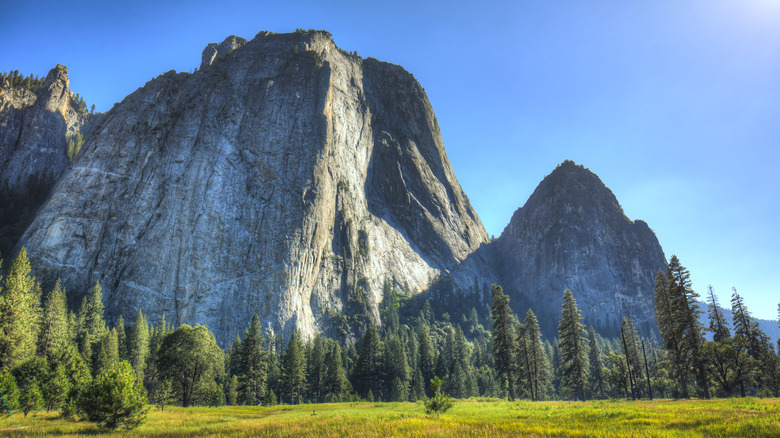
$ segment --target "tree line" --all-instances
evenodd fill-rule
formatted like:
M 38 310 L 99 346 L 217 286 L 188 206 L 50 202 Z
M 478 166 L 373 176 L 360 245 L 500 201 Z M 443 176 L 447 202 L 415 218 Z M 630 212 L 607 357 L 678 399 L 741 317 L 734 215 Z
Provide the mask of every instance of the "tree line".
M 380 325 L 369 322 L 358 341 L 344 344 L 323 335 L 306 340 L 295 330 L 287 340 L 281 332 L 264 331 L 257 315 L 224 351 L 206 326 L 170 326 L 162 314 L 157 325 L 149 324 L 141 309 L 130 323 L 120 317 L 112 327 L 105 322 L 101 286 L 96 282 L 75 310 L 68 310 L 66 293 L 59 280 L 45 296 L 33 275 L 23 248 L 0 280 L 0 392 L 5 410 L 59 409 L 65 416 L 88 418 L 114 427 L 140 421 L 147 403 L 163 408 L 167 405 L 265 405 L 351 401 L 355 400 L 414 401 L 437 395 L 440 390 L 456 398 L 495 397 L 529 400 L 780 395 L 780 361 L 771 344 L 755 323 L 736 290 L 733 296 L 734 329 L 732 334 L 710 289 L 710 326 L 705 329 L 698 321 L 697 295 L 691 290 L 687 271 L 674 256 L 666 273 L 659 273 L 656 283 L 656 308 L 661 340 L 639 336 L 630 317 L 623 318 L 619 338 L 606 339 L 586 327 L 571 290 L 565 290 L 557 339 L 544 339 L 532 309 L 520 321 L 513 313 L 500 286 L 492 286 L 488 321 L 474 308 L 453 317 L 447 313 L 436 314 L 427 301 L 413 300 L 390 279 L 384 283 Z M 129 405 L 136 415 L 124 420 L 105 416 L 106 406 Z M 703 336 L 707 329 L 714 334 L 710 342 Z

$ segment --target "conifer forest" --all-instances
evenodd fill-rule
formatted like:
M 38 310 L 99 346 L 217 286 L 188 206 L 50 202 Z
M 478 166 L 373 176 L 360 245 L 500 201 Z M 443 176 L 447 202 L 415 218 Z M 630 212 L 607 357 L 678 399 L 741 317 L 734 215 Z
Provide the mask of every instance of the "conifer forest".
M 513 400 L 696 399 L 780 396 L 780 358 L 768 337 L 761 331 L 735 289 L 730 299 L 734 326 L 729 326 L 714 290 L 708 289 L 706 309 L 691 288 L 688 271 L 674 255 L 667 270 L 656 275 L 655 302 L 659 331 L 648 337 L 640 336 L 628 314 L 623 318 L 619 338 L 605 339 L 584 321 L 576 304 L 576 291 L 565 290 L 557 338 L 544 338 L 533 309 L 522 315 L 514 314 L 501 287 L 493 284 L 484 306 L 465 308 L 458 302 L 415 300 L 399 291 L 396 278 L 385 280 L 380 323 L 366 323 L 363 335 L 354 342 L 341 342 L 323 335 L 304 340 L 296 331 L 290 337 L 264 331 L 256 315 L 224 350 L 206 326 L 171 326 L 163 317 L 153 326 L 142 309 L 133 320 L 106 324 L 100 283 L 93 285 L 76 309 L 68 309 L 68 293 L 58 281 L 51 290 L 41 290 L 23 248 L 11 263 L 3 266 L 0 301 L 0 394 L 5 412 L 59 411 L 64 418 L 87 419 L 110 428 L 134 426 L 142 422 L 150 404 L 160 409 L 171 406 L 261 405 L 371 401 L 394 402 L 428 400 L 434 409 L 446 410 L 454 400 L 483 397 Z M 709 326 L 700 324 L 699 313 L 707 311 Z

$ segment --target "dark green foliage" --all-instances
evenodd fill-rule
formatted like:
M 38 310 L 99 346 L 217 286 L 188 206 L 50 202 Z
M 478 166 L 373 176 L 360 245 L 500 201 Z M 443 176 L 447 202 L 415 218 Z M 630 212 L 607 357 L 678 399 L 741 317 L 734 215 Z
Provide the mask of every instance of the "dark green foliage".
M 589 364 L 587 346 L 587 340 L 583 337 L 586 333 L 582 320 L 581 313 L 578 309 L 572 291 L 567 289 L 564 295 L 560 321 L 558 330 L 559 336 L 561 386 L 566 389 L 570 395 L 583 401 L 587 400 L 585 392 L 587 385 Z
M 544 347 L 541 337 L 541 330 L 533 311 L 529 309 L 525 318 L 525 340 L 527 356 L 527 364 L 531 396 L 532 400 L 541 400 L 546 398 L 548 392 L 550 392 L 551 370 L 551 366 L 549 360 L 544 351 Z
M 345 371 L 342 360 L 342 351 L 338 343 L 334 342 L 327 357 L 327 370 L 325 378 L 323 382 L 323 393 L 326 401 L 336 402 L 344 400 L 351 390 L 350 382 L 347 380 Z
M 263 351 L 263 337 L 260 330 L 260 321 L 257 315 L 254 315 L 249 326 L 246 331 L 243 343 L 238 344 L 239 346 L 234 354 L 239 356 L 239 364 L 236 371 L 239 376 L 239 401 L 244 404 L 251 405 L 257 405 L 260 401 L 265 391 L 267 376 L 267 363 L 266 352 Z
M 367 398 L 369 391 L 375 397 L 382 395 L 384 384 L 384 357 L 383 353 L 384 349 L 378 333 L 375 327 L 370 323 L 361 341 L 359 357 L 354 370 L 352 381 L 355 388 L 359 395 Z
M 218 346 L 213 334 L 204 326 L 199 325 L 193 328 L 185 324 L 163 337 L 157 356 L 157 366 L 162 379 L 170 379 L 184 407 L 190 406 L 193 401 L 193 393 L 202 380 L 208 380 L 224 373 L 224 353 Z
M 513 316 L 509 304 L 509 297 L 503 293 L 501 286 L 493 285 L 491 292 L 492 298 L 491 313 L 493 320 L 493 350 L 495 358 L 495 368 L 502 388 L 504 388 L 510 400 L 514 400 L 515 396 L 514 387 L 514 378 L 516 363 L 516 353 L 517 347 L 513 324 Z
M 163 411 L 166 405 L 169 405 L 174 402 L 175 396 L 173 390 L 173 385 L 169 379 L 165 379 L 160 381 L 156 388 L 155 403 L 159 410 Z
M 591 325 L 588 334 L 589 356 L 589 363 L 590 367 L 589 372 L 589 390 L 592 399 L 602 399 L 607 396 L 606 385 L 604 374 L 605 370 L 602 361 L 602 355 L 598 345 L 596 332 Z
M 137 380 L 136 374 L 128 362 L 124 361 L 114 363 L 102 369 L 96 378 L 84 388 L 79 398 L 79 407 L 86 415 L 88 420 L 97 423 L 102 427 L 110 429 L 122 428 L 129 429 L 137 426 L 144 421 L 147 413 L 146 404 L 146 393 L 142 385 Z
M 291 404 L 298 404 L 302 402 L 306 387 L 306 360 L 304 352 L 304 347 L 297 330 L 291 337 L 282 362 L 282 383 L 285 401 Z

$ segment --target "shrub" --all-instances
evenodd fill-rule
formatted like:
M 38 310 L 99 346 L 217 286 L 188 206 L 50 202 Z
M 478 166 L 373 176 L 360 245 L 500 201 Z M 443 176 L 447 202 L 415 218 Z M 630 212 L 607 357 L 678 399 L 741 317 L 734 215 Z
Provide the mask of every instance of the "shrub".
M 441 391 L 442 381 L 439 377 L 434 377 L 431 381 L 430 389 L 434 397 L 426 398 L 424 403 L 426 408 L 426 413 L 431 414 L 438 414 L 446 411 L 452 407 L 453 403 L 452 399 Z
M 146 404 L 147 395 L 142 385 L 136 379 L 136 374 L 127 361 L 113 363 L 102 369 L 100 373 L 85 389 L 79 396 L 79 407 L 87 416 L 88 420 L 110 429 L 115 429 L 121 426 L 128 429 L 138 426 L 144 421 L 147 413 Z
M 6 414 L 11 415 L 12 411 L 19 408 L 20 392 L 15 379 L 11 373 L 7 371 L 3 371 L 0 375 L 0 401 L 2 404 L 2 408 Z

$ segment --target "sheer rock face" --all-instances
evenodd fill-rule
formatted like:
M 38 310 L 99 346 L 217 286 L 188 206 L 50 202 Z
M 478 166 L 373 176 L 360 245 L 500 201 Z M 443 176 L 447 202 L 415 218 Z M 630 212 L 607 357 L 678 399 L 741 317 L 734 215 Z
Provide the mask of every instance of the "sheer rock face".
M 234 37 L 204 50 L 202 68 L 194 74 L 168 72 L 148 83 L 107 112 L 22 239 L 41 276 L 61 276 L 71 292 L 80 293 L 97 280 L 102 284 L 109 320 L 122 314 L 128 321 L 141 307 L 155 322 L 162 314 L 177 323 L 206 323 L 224 343 L 244 329 L 255 312 L 271 330 L 301 329 L 305 336 L 346 327 L 342 315 L 377 319 L 383 280 L 394 277 L 422 291 L 440 271 L 453 270 L 489 237 L 452 172 L 430 103 L 416 80 L 400 67 L 347 54 L 337 48 L 325 31 L 275 35 L 263 32 L 247 43 Z
M 541 321 L 546 321 L 545 334 L 555 335 L 564 291 L 569 287 L 573 292 L 586 325 L 593 325 L 603 334 L 616 335 L 622 316 L 631 316 L 639 329 L 646 333 L 654 328 L 654 279 L 658 270 L 666 268 L 665 257 L 656 237 L 644 221 L 631 221 L 627 218 L 614 195 L 594 173 L 567 160 L 543 180 L 523 207 L 515 212 L 510 222 L 494 245 L 502 264 L 500 268 L 505 287 L 518 301 L 531 306 Z
M 88 116 L 79 112 L 70 90 L 67 67 L 58 65 L 48 73 L 43 86 L 36 94 L 18 86 L 13 89 L 0 86 L 0 187 L 7 187 L 13 192 L 22 192 L 31 177 L 49 181 L 51 186 L 65 170 L 68 164 L 67 154 L 67 136 L 75 135 L 86 121 Z

